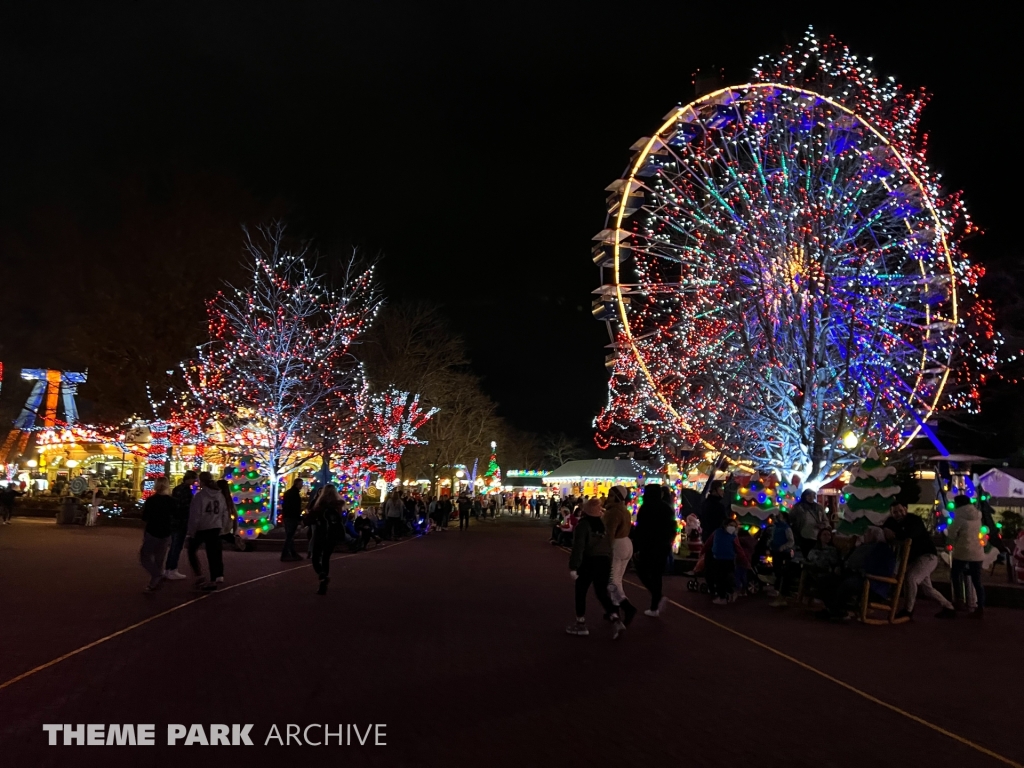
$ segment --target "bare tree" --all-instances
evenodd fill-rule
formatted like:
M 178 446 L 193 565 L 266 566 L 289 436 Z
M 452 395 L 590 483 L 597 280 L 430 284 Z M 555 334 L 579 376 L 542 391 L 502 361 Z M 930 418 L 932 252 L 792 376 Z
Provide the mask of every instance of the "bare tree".
M 544 457 L 545 461 L 551 469 L 556 469 L 566 462 L 587 457 L 587 451 L 583 449 L 579 442 L 564 433 L 546 435 L 544 439 Z

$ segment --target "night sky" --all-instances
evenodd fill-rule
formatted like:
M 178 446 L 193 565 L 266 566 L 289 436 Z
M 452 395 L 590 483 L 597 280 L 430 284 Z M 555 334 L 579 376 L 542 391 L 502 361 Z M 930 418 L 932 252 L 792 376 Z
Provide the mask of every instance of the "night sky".
M 46 305 L 89 301 L 76 291 L 79 275 L 105 272 L 131 295 L 159 296 L 160 286 L 140 285 L 135 269 L 107 266 L 108 244 L 130 241 L 138 260 L 166 258 L 157 241 L 171 231 L 189 243 L 276 215 L 329 252 L 355 244 L 382 257 L 382 278 L 389 299 L 426 298 L 442 303 L 469 344 L 474 368 L 513 425 L 538 432 L 564 431 L 588 439 L 591 420 L 605 400 L 605 329 L 590 317 L 590 297 L 600 278 L 590 259 L 591 237 L 604 226 L 604 187 L 621 174 L 635 139 L 648 134 L 670 108 L 693 97 L 693 70 L 723 67 L 727 82 L 743 82 L 760 53 L 776 53 L 812 22 L 820 33 L 832 33 L 908 87 L 926 86 L 934 96 L 923 123 L 931 135 L 931 159 L 952 188 L 961 188 L 975 220 L 986 231 L 966 248 L 994 272 L 988 288 L 1008 323 L 1018 322 L 1019 208 L 1016 190 L 1019 114 L 1016 80 L 1017 26 L 1008 17 L 959 4 L 955 13 L 903 10 L 896 4 L 841 3 L 806 7 L 696 3 L 543 4 L 532 10 L 522 3 L 413 4 L 300 2 L 7 4 L 0 16 L 0 81 L 3 97 L 0 175 L 0 296 L 4 301 L 0 358 L 12 365 L 60 365 L 58 314 Z M 1005 390 L 989 396 L 990 413 L 1011 412 L 990 452 L 1013 449 L 1016 396 Z M 982 431 L 963 436 L 964 448 L 992 438 Z M 210 265 L 210 293 L 227 276 Z

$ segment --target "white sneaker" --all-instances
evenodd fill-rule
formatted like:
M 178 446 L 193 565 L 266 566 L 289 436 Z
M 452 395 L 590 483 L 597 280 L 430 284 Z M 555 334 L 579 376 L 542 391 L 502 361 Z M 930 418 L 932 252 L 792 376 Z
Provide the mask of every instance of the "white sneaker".
M 173 570 L 165 571 L 164 578 L 168 580 L 179 580 L 187 578 L 185 574 L 180 573 L 177 569 Z
M 660 617 L 660 611 L 656 609 L 648 609 L 644 611 L 644 615 L 651 617 Z
M 714 598 L 711 602 L 715 605 L 727 605 L 729 602 L 729 600 L 722 598 Z
M 224 581 L 224 577 L 222 576 L 218 576 L 215 580 L 216 583 L 223 583 Z
M 664 611 L 668 607 L 669 601 L 667 597 L 663 596 L 659 601 L 658 606 L 658 612 Z
M 788 601 L 784 598 L 780 596 L 768 603 L 769 607 L 774 607 L 776 608 L 781 607 L 785 607 L 788 605 Z
M 623 622 L 617 618 L 612 622 L 612 632 L 613 630 L 612 639 L 614 640 L 619 638 L 621 634 L 625 632 L 626 628 Z
M 568 625 L 566 629 L 566 633 L 581 636 L 585 636 L 589 635 L 589 631 L 585 622 L 576 621 Z

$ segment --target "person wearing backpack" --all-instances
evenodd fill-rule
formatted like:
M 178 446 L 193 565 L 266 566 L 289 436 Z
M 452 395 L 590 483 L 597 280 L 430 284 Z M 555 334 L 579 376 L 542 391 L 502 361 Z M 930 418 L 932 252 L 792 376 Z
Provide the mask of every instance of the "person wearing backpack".
M 583 516 L 574 531 L 572 551 L 569 562 L 570 574 L 575 582 L 575 608 L 576 620 L 566 628 L 566 633 L 582 636 L 590 635 L 585 620 L 587 593 L 591 585 L 598 600 L 611 620 L 613 628 L 613 639 L 617 639 L 625 628 L 608 592 L 611 575 L 611 563 L 612 547 L 602 519 L 603 509 L 599 499 L 592 498 L 583 505 Z
M 222 531 L 230 526 L 224 498 L 209 472 L 202 472 L 198 475 L 201 488 L 191 501 L 187 530 L 188 542 L 187 552 L 190 565 L 196 578 L 195 585 L 205 591 L 215 591 L 218 583 L 224 582 L 221 537 Z M 205 546 L 209 573 L 209 582 L 204 578 L 198 555 L 199 546 Z

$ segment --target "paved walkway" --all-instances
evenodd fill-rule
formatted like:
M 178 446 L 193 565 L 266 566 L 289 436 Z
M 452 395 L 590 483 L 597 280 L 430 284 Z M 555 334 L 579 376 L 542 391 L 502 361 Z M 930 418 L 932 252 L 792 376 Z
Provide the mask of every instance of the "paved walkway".
M 139 531 L 55 527 L 50 522 L 18 520 L 0 533 L 0 755 L 12 765 L 204 765 L 338 764 L 388 766 L 640 765 L 669 762 L 703 766 L 993 766 L 1024 763 L 1017 687 L 994 681 L 1019 679 L 1022 611 L 992 610 L 983 622 L 921 620 L 894 628 L 823 624 L 795 610 L 775 612 L 759 598 L 720 608 L 685 590 L 685 578 L 669 579 L 674 604 L 660 620 L 639 616 L 625 638 L 613 643 L 595 605 L 590 638 L 569 637 L 562 631 L 572 612 L 565 553 L 548 545 L 546 528 L 517 521 L 479 524 L 335 560 L 330 595 L 319 598 L 308 566 L 280 563 L 273 552 L 225 553 L 228 590 L 198 599 L 188 582 L 173 583 L 155 596 L 141 593 L 146 578 L 135 560 Z M 270 725 L 325 723 L 387 723 L 387 747 L 262 746 Z M 42 723 L 157 723 L 156 748 L 47 747 Z M 163 745 L 167 723 L 254 723 L 255 747 L 180 751 Z M 83 647 L 79 652 L 23 678 L 17 677 Z M 84 647 L 128 627 L 135 627 L 91 647 Z M 626 586 L 642 603 L 642 589 Z

